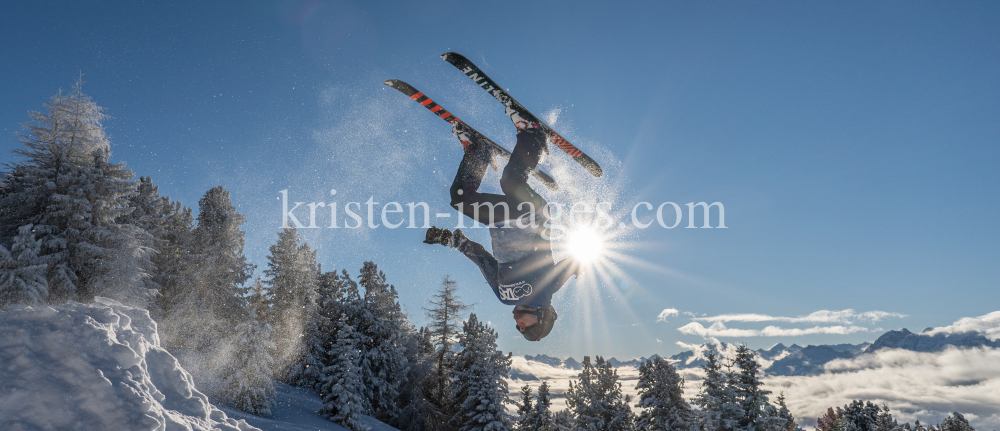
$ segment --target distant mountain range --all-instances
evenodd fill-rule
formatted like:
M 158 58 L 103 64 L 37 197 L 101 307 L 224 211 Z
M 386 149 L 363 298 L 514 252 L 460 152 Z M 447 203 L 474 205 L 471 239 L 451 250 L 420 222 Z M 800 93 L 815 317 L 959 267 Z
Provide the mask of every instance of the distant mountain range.
M 887 332 L 879 337 L 872 343 L 807 346 L 803 347 L 794 344 L 787 347 L 780 343 L 767 350 L 763 349 L 755 351 L 759 356 L 766 374 L 776 376 L 794 376 L 818 374 L 822 373 L 826 364 L 836 359 L 847 359 L 885 349 L 901 349 L 919 352 L 931 352 L 940 351 L 950 346 L 965 348 L 987 347 L 1000 348 L 1000 340 L 991 340 L 979 332 L 971 332 L 951 334 L 939 333 L 931 335 L 931 327 L 920 333 L 914 333 L 904 328 Z M 690 350 L 673 355 L 669 359 L 680 369 L 698 368 L 706 363 L 702 355 Z M 582 369 L 580 362 L 571 357 L 564 360 L 546 355 L 540 354 L 534 356 L 526 355 L 525 360 L 576 370 Z M 614 367 L 637 367 L 649 358 L 641 358 L 624 361 L 612 357 L 606 360 Z M 699 346 L 703 353 L 709 349 L 717 352 L 730 350 L 734 347 L 723 343 L 719 345 L 706 344 Z M 537 380 L 532 374 L 512 370 L 512 377 L 524 380 Z

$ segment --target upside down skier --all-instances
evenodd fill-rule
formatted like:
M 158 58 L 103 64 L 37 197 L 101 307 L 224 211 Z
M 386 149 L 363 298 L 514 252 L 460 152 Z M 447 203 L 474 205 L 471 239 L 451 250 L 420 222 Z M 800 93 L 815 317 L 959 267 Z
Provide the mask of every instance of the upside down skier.
M 513 313 L 517 328 L 528 341 L 538 341 L 549 334 L 558 316 L 552 305 L 552 296 L 572 275 L 578 275 L 582 267 L 571 257 L 558 262 L 554 261 L 548 227 L 551 216 L 547 202 L 527 184 L 528 177 L 548 150 L 545 136 L 534 116 L 506 102 L 505 114 L 511 117 L 517 131 L 517 142 L 499 180 L 503 195 L 478 192 L 482 180 L 495 155 L 491 146 L 481 142 L 458 123 L 453 123 L 453 133 L 464 146 L 464 155 L 450 190 L 452 207 L 468 217 L 490 227 L 492 255 L 481 245 L 468 239 L 460 229 L 453 231 L 431 227 L 426 234 L 425 243 L 445 245 L 460 251 L 477 265 L 495 294 L 502 303 L 515 306 Z

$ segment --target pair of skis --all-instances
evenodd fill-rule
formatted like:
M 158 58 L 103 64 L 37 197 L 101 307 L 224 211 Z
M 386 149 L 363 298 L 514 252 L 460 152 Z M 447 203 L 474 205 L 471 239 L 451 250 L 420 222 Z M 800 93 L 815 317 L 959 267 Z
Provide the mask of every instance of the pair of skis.
M 457 68 L 495 98 L 506 106 L 508 103 L 512 104 L 524 114 L 530 117 L 525 119 L 538 123 L 550 142 L 565 152 L 595 177 L 600 177 L 603 173 L 600 167 L 595 161 L 557 133 L 550 127 L 525 108 L 491 79 L 480 69 L 465 57 L 457 53 L 451 52 L 442 54 L 442 58 Z M 396 89 L 416 101 L 447 122 L 462 128 L 474 138 L 495 148 L 498 154 L 506 159 L 510 158 L 510 152 L 487 138 L 479 132 L 459 119 L 412 86 L 400 80 L 391 79 L 384 82 L 384 84 Z M 557 190 L 558 186 L 553 178 L 538 168 L 531 174 L 551 190 Z

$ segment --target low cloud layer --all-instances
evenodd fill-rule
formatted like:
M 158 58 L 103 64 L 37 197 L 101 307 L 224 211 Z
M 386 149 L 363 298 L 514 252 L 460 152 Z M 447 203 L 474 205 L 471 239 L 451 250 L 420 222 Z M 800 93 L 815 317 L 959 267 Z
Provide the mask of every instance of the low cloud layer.
M 827 373 L 813 376 L 773 377 L 764 380 L 773 393 L 784 392 L 791 410 L 806 424 L 815 425 L 815 419 L 824 413 L 827 407 L 842 406 L 857 398 L 889 406 L 894 417 L 901 422 L 937 423 L 950 412 L 961 412 L 977 430 L 999 429 L 1000 425 L 1000 349 L 964 349 L 950 348 L 940 352 L 925 353 L 902 350 L 884 350 L 849 360 L 836 360 L 826 365 Z
M 776 326 L 769 326 L 762 329 L 748 329 L 728 328 L 721 322 L 717 322 L 706 328 L 701 323 L 692 322 L 677 329 L 682 333 L 689 335 L 697 335 L 705 338 L 714 337 L 784 337 L 820 334 L 834 334 L 843 335 L 861 332 L 867 332 L 872 330 L 867 328 L 853 325 L 849 326 L 838 325 L 834 326 L 816 326 L 808 328 L 784 328 Z
M 973 331 L 980 332 L 990 339 L 995 339 L 1000 338 L 1000 311 L 996 311 L 979 317 L 969 317 L 963 318 L 948 326 L 934 329 L 929 331 L 929 335 L 934 335 L 938 333 L 963 333 Z
M 772 399 L 783 392 L 790 409 L 800 424 L 811 428 L 828 407 L 843 406 L 857 399 L 888 405 L 894 417 L 902 423 L 918 421 L 935 425 L 952 412 L 961 412 L 977 430 L 1000 429 L 1000 349 L 964 349 L 950 348 L 940 352 L 926 353 L 901 350 L 883 350 L 849 360 L 837 360 L 828 364 L 823 374 L 810 376 L 764 377 L 765 389 L 772 391 Z M 528 383 L 535 392 L 543 379 L 552 387 L 554 411 L 565 408 L 564 395 L 570 380 L 577 379 L 579 371 L 550 366 L 515 356 L 512 367 L 520 372 L 533 375 L 540 380 L 511 380 L 510 385 L 511 396 L 515 398 L 521 386 Z M 696 368 L 680 370 L 686 382 L 685 397 L 691 400 L 700 390 L 702 370 Z M 636 396 L 637 369 L 623 366 L 618 372 L 624 393 Z

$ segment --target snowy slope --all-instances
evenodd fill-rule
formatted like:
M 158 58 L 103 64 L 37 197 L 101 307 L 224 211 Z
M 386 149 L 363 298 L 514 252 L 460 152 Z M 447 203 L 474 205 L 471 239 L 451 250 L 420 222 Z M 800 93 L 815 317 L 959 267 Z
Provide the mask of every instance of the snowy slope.
M 317 394 L 311 391 L 276 382 L 276 405 L 271 408 L 273 417 L 265 418 L 252 415 L 224 406 L 219 406 L 231 417 L 241 419 L 265 431 L 316 431 L 331 430 L 340 431 L 346 429 L 315 414 L 322 405 L 322 401 Z M 362 417 L 362 423 L 366 430 L 373 431 L 399 431 L 370 417 Z
M 0 430 L 36 429 L 41 430 L 148 430 L 177 429 L 200 430 L 249 430 L 256 429 L 242 421 L 231 419 L 222 411 L 211 405 L 207 397 L 197 390 L 190 375 L 181 367 L 173 356 L 160 346 L 155 323 L 144 310 L 124 306 L 112 300 L 99 298 L 92 304 L 69 303 L 57 306 L 27 307 L 0 312 Z

